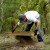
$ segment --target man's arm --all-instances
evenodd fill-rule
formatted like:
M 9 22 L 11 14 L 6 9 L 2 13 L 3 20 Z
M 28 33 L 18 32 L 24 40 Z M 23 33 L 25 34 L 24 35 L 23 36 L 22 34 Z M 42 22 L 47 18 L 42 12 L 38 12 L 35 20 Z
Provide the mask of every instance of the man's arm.
M 35 34 L 33 35 L 37 35 L 37 32 L 40 25 L 40 21 L 38 20 L 36 20 L 36 29 L 34 31 Z
M 16 28 L 22 24 L 23 23 L 19 23 L 21 22 L 19 21 L 12 30 L 12 32 L 14 32 Z
M 38 20 L 36 20 L 36 29 L 38 29 L 40 25 L 40 21 Z

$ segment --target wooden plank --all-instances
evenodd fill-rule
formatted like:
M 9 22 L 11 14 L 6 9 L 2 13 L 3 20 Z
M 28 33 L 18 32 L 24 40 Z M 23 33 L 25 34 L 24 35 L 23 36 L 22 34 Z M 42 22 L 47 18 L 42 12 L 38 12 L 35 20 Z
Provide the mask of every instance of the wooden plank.
M 17 36 L 34 36 L 34 32 L 12 32 L 14 33 L 10 32 L 7 34 Z

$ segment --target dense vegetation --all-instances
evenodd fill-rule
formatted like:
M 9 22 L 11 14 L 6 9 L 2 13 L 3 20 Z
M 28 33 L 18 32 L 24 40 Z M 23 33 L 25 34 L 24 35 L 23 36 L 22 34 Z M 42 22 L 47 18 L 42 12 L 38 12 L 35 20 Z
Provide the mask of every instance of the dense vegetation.
M 8 31 L 11 31 L 11 24 L 14 21 L 15 22 L 15 25 L 18 22 L 18 17 L 21 14 L 25 12 L 30 10 L 35 10 L 38 11 L 40 14 L 41 15 L 41 24 L 42 24 L 41 27 L 42 29 L 47 30 L 48 32 L 50 32 L 50 0 L 0 0 L 0 34 L 1 32 L 8 32 Z M 21 30 L 23 28 L 23 26 L 19 28 Z M 21 28 L 21 29 L 20 28 Z

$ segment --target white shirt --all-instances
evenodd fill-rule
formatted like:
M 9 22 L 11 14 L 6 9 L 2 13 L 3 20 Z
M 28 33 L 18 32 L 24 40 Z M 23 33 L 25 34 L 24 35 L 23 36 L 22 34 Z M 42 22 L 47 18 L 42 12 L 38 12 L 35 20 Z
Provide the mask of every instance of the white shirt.
M 39 18 L 40 15 L 39 14 L 37 11 L 28 11 L 25 13 L 23 14 L 26 15 L 27 21 L 26 23 L 29 24 L 32 22 L 36 22 L 36 19 Z M 18 25 L 21 25 L 23 23 L 18 22 Z

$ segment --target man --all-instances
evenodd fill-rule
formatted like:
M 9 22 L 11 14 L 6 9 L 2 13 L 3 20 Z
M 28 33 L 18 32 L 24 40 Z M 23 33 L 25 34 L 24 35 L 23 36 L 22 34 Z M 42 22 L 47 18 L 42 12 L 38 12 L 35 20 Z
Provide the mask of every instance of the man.
M 42 36 L 42 32 L 40 28 L 40 14 L 36 11 L 28 11 L 25 13 L 20 15 L 19 18 L 20 21 L 18 22 L 12 31 L 13 33 L 17 27 L 24 23 L 26 23 L 26 27 L 25 31 L 30 31 L 31 28 L 34 23 L 35 23 L 36 27 L 35 32 L 34 30 L 34 35 L 36 35 L 38 40 L 38 42 L 43 42 Z M 40 34 L 39 34 L 37 35 L 37 33 L 38 30 Z

